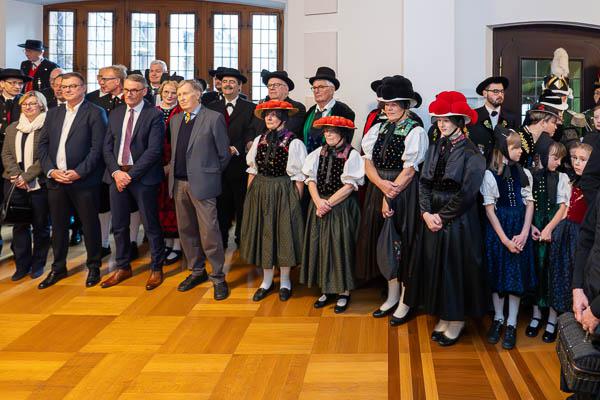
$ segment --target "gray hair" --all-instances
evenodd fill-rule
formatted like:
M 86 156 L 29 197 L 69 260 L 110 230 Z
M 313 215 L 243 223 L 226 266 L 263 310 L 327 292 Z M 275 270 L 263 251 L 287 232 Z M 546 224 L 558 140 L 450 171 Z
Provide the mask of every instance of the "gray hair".
M 148 87 L 148 84 L 146 80 L 142 75 L 138 74 L 132 74 L 128 76 L 127 76 L 125 80 L 127 81 L 131 81 L 142 84 L 143 87 L 146 88 Z
M 163 72 L 168 72 L 168 68 L 166 62 L 162 60 L 157 60 L 159 59 L 151 61 L 149 67 L 150 67 L 153 65 L 161 65 Z
M 202 94 L 203 90 L 202 85 L 197 81 L 193 79 L 189 79 L 187 80 L 183 80 L 178 84 L 177 89 L 178 89 L 182 87 L 187 84 L 189 84 L 192 88 L 192 89 L 200 94 Z

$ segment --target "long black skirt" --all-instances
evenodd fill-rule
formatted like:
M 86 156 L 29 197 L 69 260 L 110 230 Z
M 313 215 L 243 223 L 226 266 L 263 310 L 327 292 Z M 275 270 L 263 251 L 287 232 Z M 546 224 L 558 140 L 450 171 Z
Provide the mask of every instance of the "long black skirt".
M 478 208 L 474 205 L 462 215 L 447 224 L 438 232 L 431 232 L 425 223 L 421 224 L 410 263 L 409 272 L 410 284 L 406 286 L 405 303 L 413 308 L 421 307 L 429 314 L 438 316 L 442 319 L 453 321 L 464 321 L 466 316 L 479 317 L 486 313 L 489 297 L 486 287 L 485 272 L 483 260 L 483 246 Z M 434 190 L 432 194 L 432 208 L 435 212 L 441 209 L 454 194 Z

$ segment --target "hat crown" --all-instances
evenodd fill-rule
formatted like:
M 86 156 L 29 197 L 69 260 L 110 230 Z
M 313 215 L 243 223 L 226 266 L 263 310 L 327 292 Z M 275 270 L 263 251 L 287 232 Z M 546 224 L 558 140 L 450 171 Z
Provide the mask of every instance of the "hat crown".
M 396 76 L 388 77 L 382 79 L 381 83 L 377 89 L 376 92 L 378 96 L 383 99 L 388 100 L 395 98 L 413 98 L 415 94 L 413 89 L 412 82 L 408 79 L 400 75 L 394 75 Z
M 478 115 L 468 104 L 466 98 L 462 93 L 454 91 L 445 91 L 436 95 L 436 99 L 429 105 L 429 113 L 433 116 L 441 117 L 442 116 L 463 116 L 471 125 L 477 122 Z
M 316 72 L 315 76 L 329 76 L 334 78 L 336 77 L 336 73 L 335 72 L 332 68 L 324 66 L 320 66 L 322 67 L 318 67 Z

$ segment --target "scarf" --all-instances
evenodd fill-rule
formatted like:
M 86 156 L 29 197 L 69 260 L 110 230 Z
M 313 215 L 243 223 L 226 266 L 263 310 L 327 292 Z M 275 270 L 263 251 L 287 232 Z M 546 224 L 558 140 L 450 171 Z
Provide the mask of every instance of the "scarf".
M 322 146 L 321 155 L 327 157 L 327 162 L 325 183 L 328 184 L 331 182 L 331 177 L 334 159 L 338 158 L 342 158 L 345 160 L 347 160 L 352 147 L 349 143 L 342 143 L 340 146 L 339 141 L 337 145 L 331 146 L 327 144 Z M 342 139 L 340 142 L 344 141 Z
M 15 148 L 17 163 L 23 163 L 25 172 L 34 163 L 33 159 L 35 131 L 39 130 L 43 127 L 47 113 L 41 113 L 32 121 L 30 121 L 21 113 L 17 127 L 17 133 L 15 139 Z M 28 183 L 29 188 L 28 191 L 32 191 L 40 189 L 40 187 L 37 177 L 34 180 Z M 22 145 L 23 135 L 27 135 L 25 142 L 25 147 L 23 150 Z

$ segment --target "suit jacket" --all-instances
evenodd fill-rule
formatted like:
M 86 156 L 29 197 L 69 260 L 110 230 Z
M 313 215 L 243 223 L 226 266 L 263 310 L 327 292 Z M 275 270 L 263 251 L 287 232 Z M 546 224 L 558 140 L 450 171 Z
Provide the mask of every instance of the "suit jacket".
M 229 150 L 229 141 L 227 135 L 227 130 L 224 117 L 219 113 L 202 106 L 193 121 L 193 128 L 187 149 L 186 160 L 188 182 L 194 197 L 199 200 L 215 198 L 221 194 L 222 189 L 221 176 L 228 164 L 231 157 Z M 178 136 L 184 113 L 180 113 L 173 116 L 170 121 L 172 154 L 170 164 L 168 179 L 169 194 L 173 198 L 174 190 L 174 167 Z
M 7 104 L 7 102 L 4 97 L 0 94 L 0 144 L 3 139 L 4 132 L 8 125 L 15 121 L 18 121 L 20 116 L 20 110 L 19 99 L 23 95 L 19 94 L 13 99 L 12 103 Z M 9 113 L 10 115 L 10 121 L 9 118 Z
M 133 181 L 138 181 L 145 185 L 155 185 L 164 180 L 164 171 L 162 165 L 162 157 L 165 128 L 163 113 L 148 102 L 144 100 L 144 104 L 133 131 L 130 148 L 134 166 L 127 172 Z M 106 171 L 104 175 L 104 182 L 108 184 L 112 183 L 112 173 L 119 170 L 118 159 L 122 133 L 127 111 L 127 105 L 121 105 L 111 112 L 108 119 L 108 129 L 104 141 L 104 161 L 106 165 Z
M 105 96 L 100 96 L 100 90 L 97 90 L 86 94 L 86 100 L 91 102 L 102 108 L 109 114 L 115 108 L 124 102 L 119 98 L 115 100 L 112 99 L 112 95 L 108 94 L 104 95 Z
M 227 131 L 230 145 L 235 147 L 240 155 L 233 156 L 227 168 L 224 172 L 225 179 L 231 179 L 235 180 L 245 177 L 247 167 L 245 157 L 247 143 L 252 141 L 259 134 L 258 127 L 260 120 L 254 116 L 254 110 L 256 106 L 254 103 L 238 98 L 236 104 L 232 113 L 229 117 L 229 123 L 227 127 Z M 225 104 L 225 100 L 221 100 L 210 103 L 207 107 L 222 114 L 227 121 Z
M 474 144 L 475 144 L 486 159 L 488 163 L 491 159 L 495 141 L 490 116 L 487 107 L 483 106 L 474 110 L 478 113 L 478 119 L 477 123 L 469 128 L 469 137 Z M 502 106 L 500 110 L 500 114 L 498 120 L 498 124 L 506 125 L 507 128 L 515 130 L 519 129 L 520 125 L 518 116 L 509 112 Z
M 294 107 L 298 109 L 298 112 L 294 116 L 290 117 L 286 124 L 286 128 L 290 131 L 294 133 L 298 139 L 303 140 L 303 130 L 304 122 L 306 118 L 306 110 L 305 106 L 301 103 L 293 100 L 288 97 L 284 100 L 288 102 Z M 258 134 L 262 133 L 266 131 L 266 126 L 264 120 L 259 119 L 259 123 Z M 266 101 L 270 100 L 267 95 Z
M 41 93 L 45 96 L 47 103 L 48 109 L 56 107 L 58 105 L 56 97 L 54 92 L 52 88 L 50 87 L 42 90 Z
M 39 183 L 44 182 L 45 179 L 39 158 L 38 149 L 41 129 L 34 132 L 33 151 L 33 164 L 25 171 L 22 170 L 17 162 L 15 141 L 17 133 L 17 129 L 18 121 L 15 121 L 7 127 L 5 134 L 5 139 L 2 148 L 2 162 L 4 169 L 2 176 L 5 179 L 9 180 L 11 176 L 21 175 L 26 182 L 29 182 L 36 178 L 39 178 Z
M 69 186 L 84 188 L 92 187 L 101 183 L 104 170 L 103 153 L 103 146 L 107 125 L 107 116 L 104 110 L 88 101 L 84 100 L 80 107 L 69 131 L 65 145 L 66 153 L 67 168 L 75 170 L 81 178 Z M 48 111 L 44 126 L 41 131 L 38 152 L 45 175 L 52 169 L 57 169 L 56 158 L 67 106 L 61 105 Z M 47 188 L 58 188 L 60 184 L 48 178 Z
M 344 103 L 340 101 L 336 100 L 336 101 L 329 115 L 332 116 L 340 116 L 354 121 L 355 117 L 355 113 L 349 106 Z M 309 108 L 306 112 L 306 117 L 303 126 L 303 132 L 301 138 L 306 145 L 307 143 L 308 133 L 311 127 L 307 125 L 309 118 L 316 110 L 316 104 Z
M 33 90 L 40 91 L 46 88 L 50 88 L 50 74 L 52 70 L 59 67 L 57 64 L 45 58 L 44 58 L 37 69 L 33 77 Z M 33 66 L 33 62 L 26 60 L 21 63 L 20 69 L 25 75 L 29 75 L 29 71 Z

